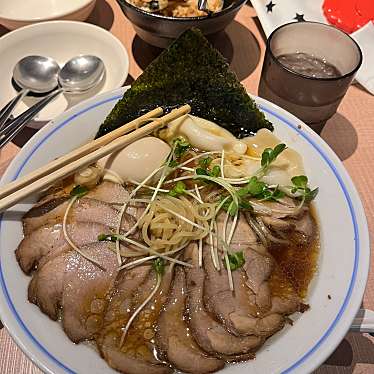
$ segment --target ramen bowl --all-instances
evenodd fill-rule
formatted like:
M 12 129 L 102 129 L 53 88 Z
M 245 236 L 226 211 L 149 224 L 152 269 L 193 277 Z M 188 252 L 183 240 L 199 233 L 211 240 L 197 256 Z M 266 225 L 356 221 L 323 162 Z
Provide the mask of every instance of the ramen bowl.
M 275 136 L 302 155 L 305 169 L 311 184 L 319 187 L 319 193 L 314 203 L 319 220 L 321 248 L 318 263 L 318 269 L 310 286 L 306 301 L 311 308 L 304 313 L 293 317 L 293 325 L 287 327 L 267 340 L 264 346 L 257 352 L 254 360 L 227 366 L 220 373 L 226 374 L 301 373 L 310 373 L 325 361 L 345 336 L 360 306 L 367 279 L 370 253 L 367 223 L 361 202 L 353 183 L 341 162 L 327 144 L 306 125 L 294 116 L 264 99 L 253 97 L 259 107 L 273 124 Z M 111 374 L 115 373 L 89 344 L 73 344 L 64 333 L 60 324 L 51 320 L 27 300 L 27 289 L 30 278 L 23 273 L 18 265 L 14 251 L 23 238 L 21 217 L 37 199 L 37 195 L 31 197 L 8 210 L 0 219 L 0 318 L 15 341 L 32 361 L 47 373 L 54 374 L 90 373 Z M 122 96 L 126 87 L 91 98 L 70 109 L 40 130 L 20 151 L 7 170 L 2 180 L 3 184 L 14 180 L 84 144 L 93 139 L 100 125 L 116 103 Z
M 39 1 L 41 0 L 14 0 L 10 1 L 6 0 L 0 0 L 0 24 L 11 30 L 19 28 L 34 23 L 52 20 L 65 20 L 82 21 L 86 20 L 94 8 L 96 0 L 66 0 L 62 1 L 48 0 Z

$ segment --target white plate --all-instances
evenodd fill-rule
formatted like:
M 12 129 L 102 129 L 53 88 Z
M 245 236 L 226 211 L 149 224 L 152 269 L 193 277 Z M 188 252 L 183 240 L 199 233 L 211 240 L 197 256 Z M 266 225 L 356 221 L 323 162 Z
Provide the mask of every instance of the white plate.
M 1 89 L 0 102 L 0 109 L 17 94 L 11 82 L 14 65 L 22 58 L 28 55 L 41 55 L 48 56 L 56 60 L 61 66 L 71 58 L 80 54 L 89 54 L 99 56 L 103 61 L 106 68 L 105 80 L 97 87 L 81 95 L 60 95 L 37 115 L 35 120 L 30 123 L 31 127 L 39 128 L 77 103 L 95 95 L 121 87 L 127 78 L 129 66 L 129 61 L 127 51 L 120 41 L 111 33 L 100 27 L 86 23 L 70 21 L 51 21 L 24 27 L 9 33 L 0 38 L 0 85 Z M 26 97 L 14 111 L 15 116 L 23 112 L 41 98 Z
M 360 305 L 367 280 L 369 261 L 369 243 L 366 219 L 358 194 L 350 178 L 339 160 L 326 143 L 298 119 L 276 106 L 260 98 L 255 98 L 260 107 L 274 124 L 276 136 L 303 155 L 306 172 L 310 179 L 311 185 L 320 187 L 320 192 L 316 200 L 316 204 L 321 226 L 321 252 L 318 271 L 312 284 L 308 300 L 312 309 L 298 317 L 293 327 L 288 327 L 267 341 L 254 361 L 226 367 L 224 373 L 246 373 L 261 374 L 284 373 L 308 373 L 320 365 L 332 352 L 346 334 Z M 94 350 L 84 344 L 76 345 L 70 342 L 59 325 L 41 313 L 37 307 L 28 303 L 26 294 L 29 278 L 22 273 L 15 258 L 14 251 L 22 237 L 21 216 L 35 199 L 29 199 L 27 203 L 19 204 L 4 215 L 0 224 L 0 313 L 2 321 L 23 351 L 40 367 L 47 372 L 55 374 L 66 373 L 114 373 Z M 123 92 L 123 89 L 98 96 L 76 106 L 60 116 L 37 133 L 22 149 L 10 166 L 3 178 L 2 183 L 9 182 L 22 175 L 69 151 L 93 138 L 99 126 Z
M 0 24 L 3 24 L 7 28 L 12 30 L 26 25 L 38 22 L 57 19 L 62 19 L 78 21 L 84 21 L 92 11 L 97 0 L 66 0 L 62 1 L 50 0 L 11 0 L 0 0 Z

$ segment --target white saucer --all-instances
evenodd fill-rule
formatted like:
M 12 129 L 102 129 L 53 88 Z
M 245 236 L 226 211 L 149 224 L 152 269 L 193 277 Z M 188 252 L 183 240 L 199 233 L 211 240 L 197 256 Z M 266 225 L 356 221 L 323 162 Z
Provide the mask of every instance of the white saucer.
M 70 21 L 51 21 L 24 27 L 11 32 L 0 38 L 0 69 L 1 73 L 0 80 L 1 93 L 0 98 L 0 108 L 15 96 L 17 92 L 11 82 L 13 68 L 17 61 L 28 55 L 41 55 L 48 56 L 56 60 L 61 66 L 69 59 L 80 54 L 89 54 L 99 56 L 103 61 L 106 68 L 106 75 L 104 81 L 97 87 L 83 95 L 61 95 L 40 112 L 34 121 L 30 122 L 30 127 L 39 128 L 72 106 L 79 102 L 103 92 L 109 91 L 122 86 L 128 76 L 129 61 L 127 51 L 118 39 L 105 29 L 86 23 Z M 15 116 L 27 109 L 41 98 L 27 97 L 19 105 L 14 112 Z

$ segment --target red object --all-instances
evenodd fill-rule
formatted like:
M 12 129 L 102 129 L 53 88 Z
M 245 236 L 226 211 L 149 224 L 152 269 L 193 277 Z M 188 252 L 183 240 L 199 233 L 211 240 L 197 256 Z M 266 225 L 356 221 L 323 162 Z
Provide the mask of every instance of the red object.
M 361 28 L 371 20 L 374 20 L 374 0 L 325 0 L 323 4 L 323 11 L 326 18 L 329 23 L 348 33 L 351 33 Z
M 356 2 L 355 6 L 356 10 L 361 16 L 369 18 L 370 20 L 374 20 L 374 1 L 372 0 L 356 0 Z

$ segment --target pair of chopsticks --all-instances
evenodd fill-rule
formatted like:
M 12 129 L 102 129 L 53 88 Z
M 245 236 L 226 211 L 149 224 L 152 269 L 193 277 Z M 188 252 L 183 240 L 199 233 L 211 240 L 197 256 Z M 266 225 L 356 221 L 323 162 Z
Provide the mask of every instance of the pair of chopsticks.
M 87 144 L 82 146 L 36 170 L 0 188 L 0 213 L 30 195 L 41 190 L 57 181 L 62 179 L 108 155 L 121 149 L 139 139 L 166 125 L 167 123 L 184 115 L 190 112 L 191 108 L 189 105 L 184 105 L 157 119 L 163 112 L 162 108 L 157 108 L 147 113 L 111 132 Z M 157 118 L 148 124 L 143 124 L 153 118 Z

